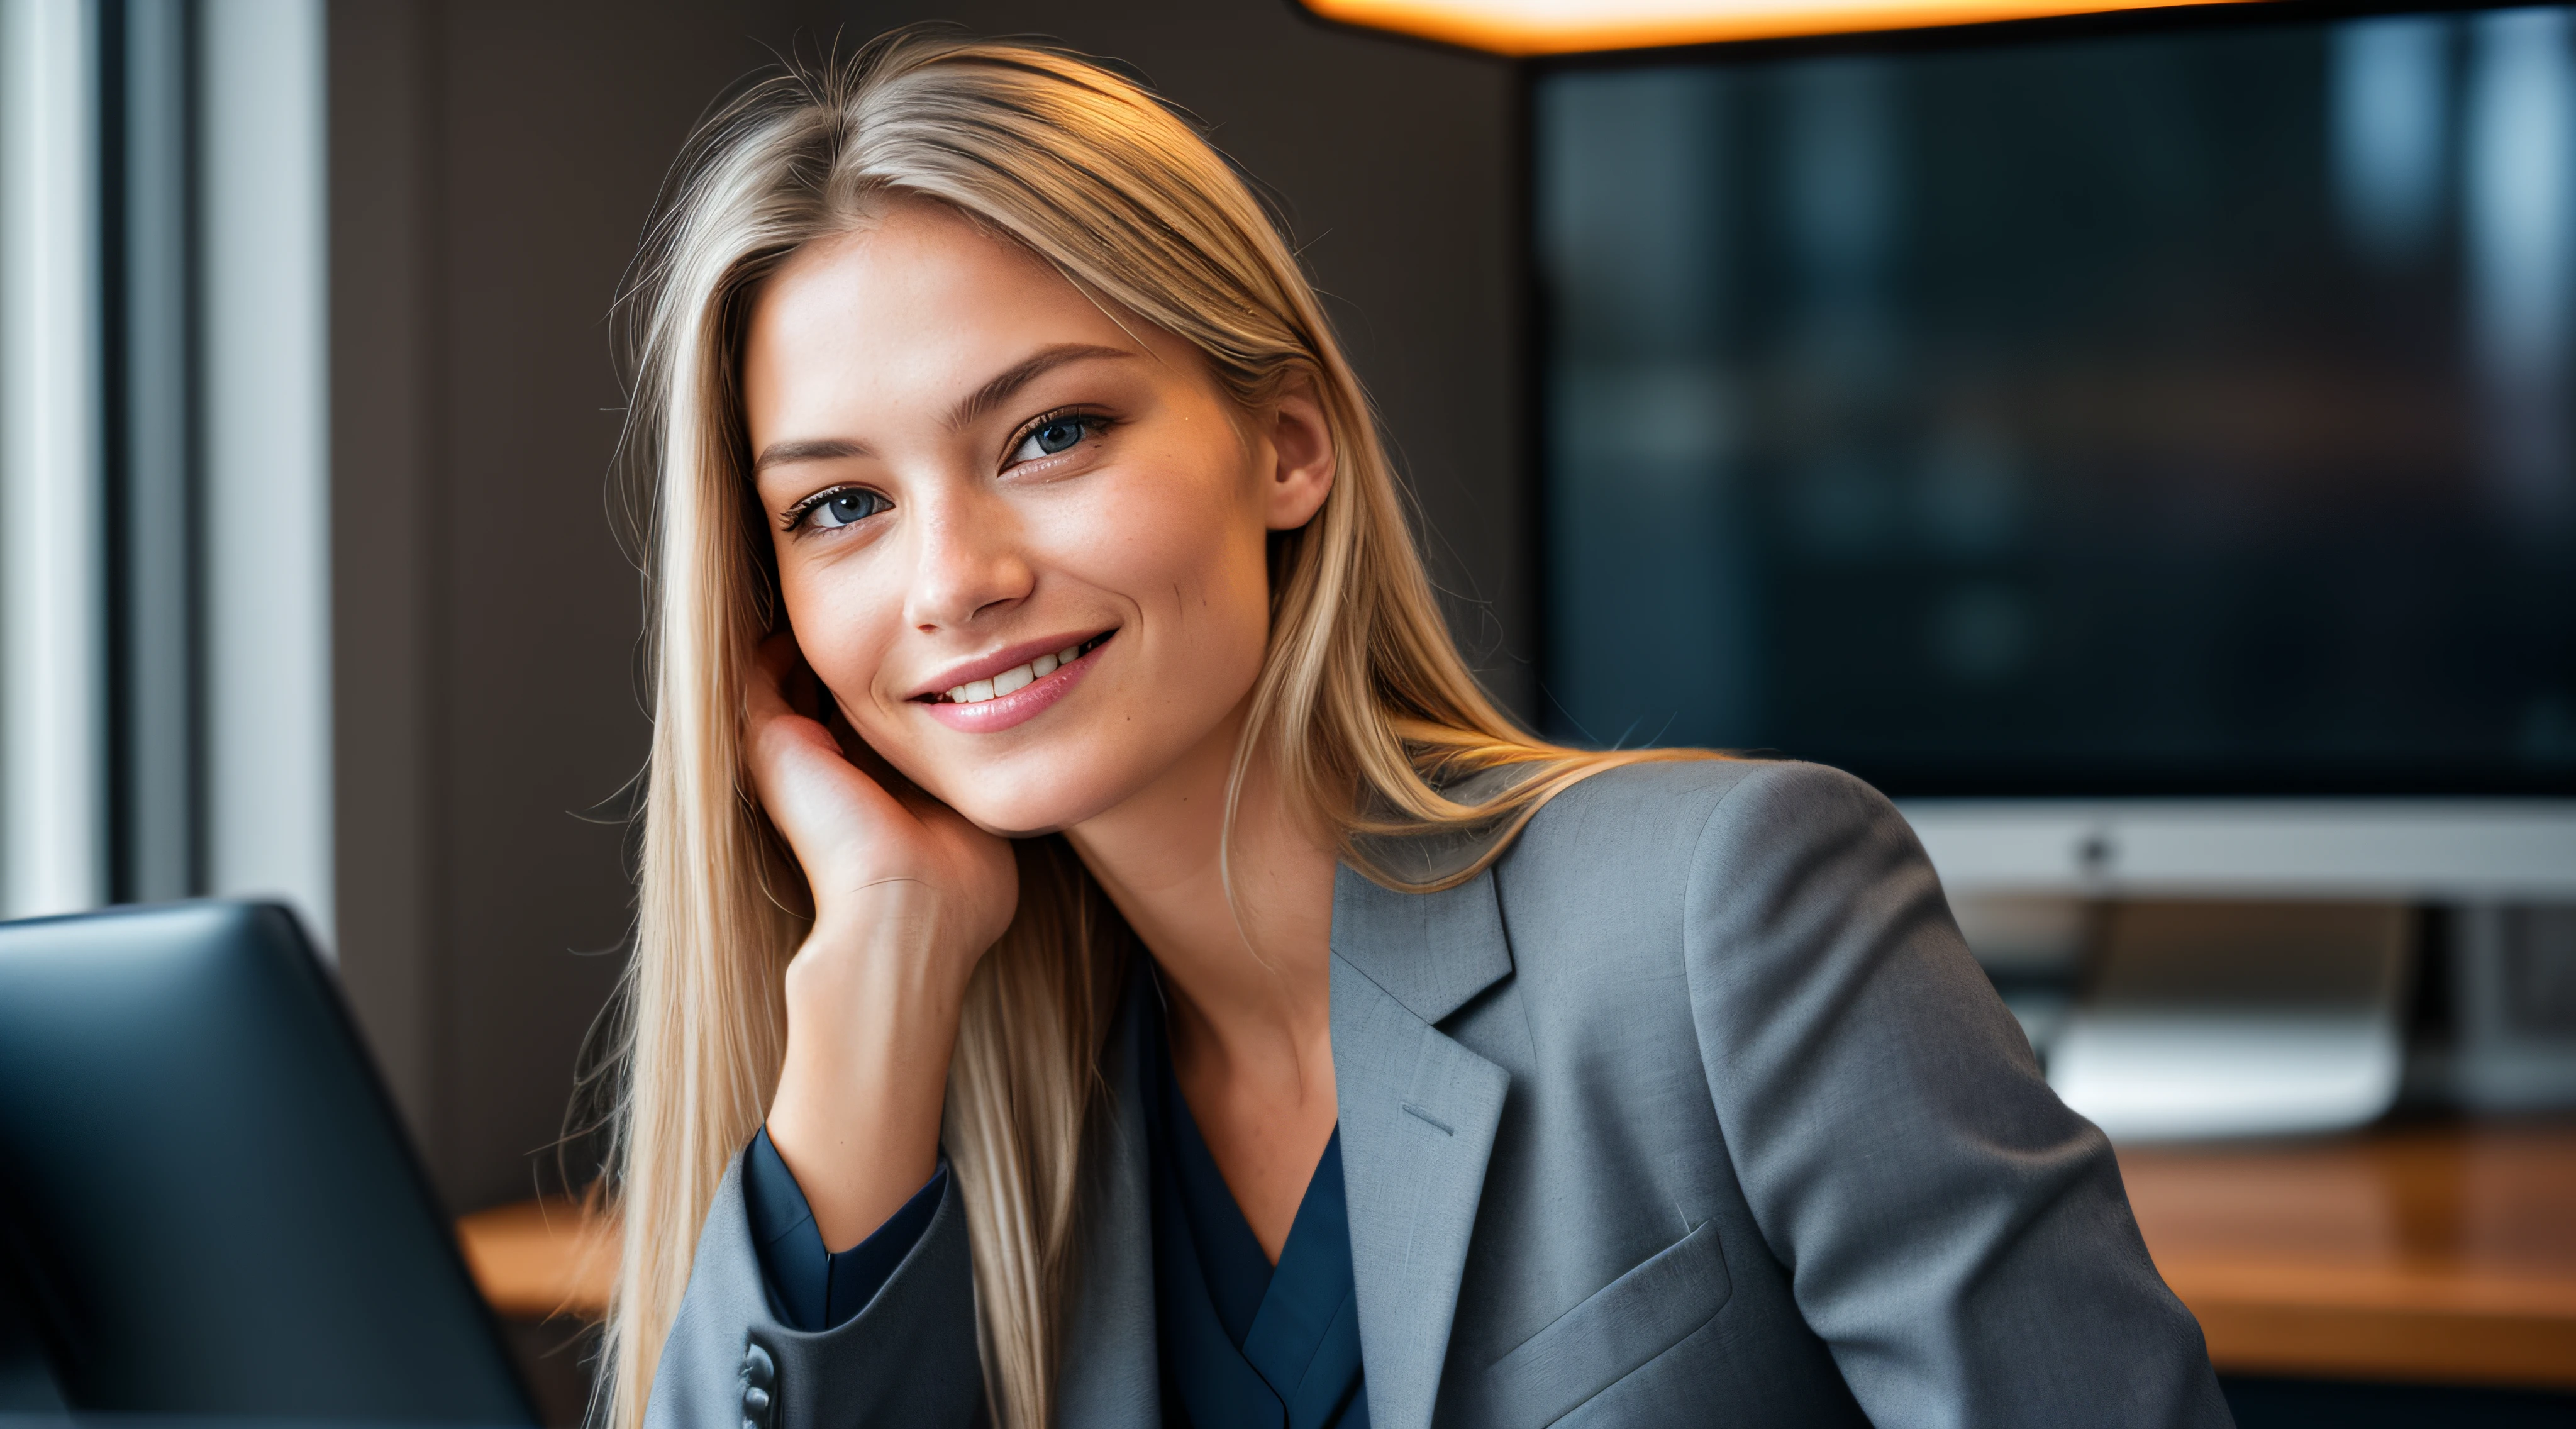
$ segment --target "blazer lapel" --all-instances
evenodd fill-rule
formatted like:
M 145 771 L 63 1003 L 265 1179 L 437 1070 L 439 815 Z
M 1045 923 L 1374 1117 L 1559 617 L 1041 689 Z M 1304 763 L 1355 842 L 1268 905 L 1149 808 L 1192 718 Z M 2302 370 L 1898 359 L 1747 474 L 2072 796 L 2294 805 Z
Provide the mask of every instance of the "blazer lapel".
M 1094 1179 L 1086 1187 L 1074 1304 L 1063 1328 L 1057 1421 L 1068 1429 L 1108 1429 L 1160 1422 L 1160 1388 L 1152 1252 L 1151 1201 L 1143 1102 L 1143 1035 L 1154 986 L 1139 954 L 1102 1062 L 1111 1093 L 1100 1114 L 1087 1164 Z
M 1370 1417 L 1380 1429 L 1428 1429 L 1454 1319 L 1458 1290 L 1489 1157 L 1508 1086 L 1508 1074 L 1439 1031 L 1434 1025 L 1512 971 L 1491 870 L 1454 890 L 1420 895 L 1392 893 L 1344 867 L 1337 878 L 1332 934 L 1332 1033 L 1351 1241 Z

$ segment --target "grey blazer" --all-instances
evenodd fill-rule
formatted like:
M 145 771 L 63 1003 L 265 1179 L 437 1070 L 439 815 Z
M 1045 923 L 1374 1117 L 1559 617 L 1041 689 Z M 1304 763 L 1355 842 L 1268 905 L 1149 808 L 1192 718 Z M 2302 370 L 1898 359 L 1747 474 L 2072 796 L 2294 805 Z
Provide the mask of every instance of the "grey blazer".
M 1494 868 L 1448 893 L 1397 895 L 1343 869 L 1332 915 L 1331 1020 L 1366 1392 L 1377 1429 L 1527 1425 L 2229 1425 L 2197 1324 L 2161 1281 L 2136 1230 L 2108 1142 L 2049 1091 L 2020 1032 L 1967 953 L 1921 847 L 1892 806 L 1860 781 L 1813 764 L 1709 762 L 1640 766 L 1593 777 L 1547 805 Z M 867 1309 L 828 1333 L 790 1330 L 772 1311 L 750 1239 L 738 1165 L 718 1190 L 651 1394 L 649 1426 L 962 1425 L 983 1415 L 966 1232 L 955 1184 L 908 1258 Z M 1065 1321 L 1059 1422 L 1070 1429 L 1157 1424 L 1160 1400 L 1134 998 L 1103 1056 L 1113 1098 L 1096 1131 L 1075 1301 Z

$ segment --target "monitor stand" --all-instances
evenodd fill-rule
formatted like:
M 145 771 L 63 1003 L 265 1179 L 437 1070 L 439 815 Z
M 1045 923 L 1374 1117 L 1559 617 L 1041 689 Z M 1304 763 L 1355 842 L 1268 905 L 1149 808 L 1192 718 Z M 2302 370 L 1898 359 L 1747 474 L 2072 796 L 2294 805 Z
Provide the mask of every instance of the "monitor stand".
M 2475 904 L 2455 910 L 2451 926 L 2452 1000 L 2458 1029 L 2450 1067 L 2453 1096 L 2473 1110 L 2504 1113 L 2561 1112 L 2576 1106 L 2576 902 L 2550 905 Z
M 2050 1051 L 2048 1079 L 2064 1099 L 2118 1142 L 2311 1133 L 2349 1128 L 2375 1119 L 2394 1105 L 2404 1064 L 2402 1005 L 2418 924 L 2408 905 L 2383 903 L 2134 901 L 2111 905 L 2089 985 Z

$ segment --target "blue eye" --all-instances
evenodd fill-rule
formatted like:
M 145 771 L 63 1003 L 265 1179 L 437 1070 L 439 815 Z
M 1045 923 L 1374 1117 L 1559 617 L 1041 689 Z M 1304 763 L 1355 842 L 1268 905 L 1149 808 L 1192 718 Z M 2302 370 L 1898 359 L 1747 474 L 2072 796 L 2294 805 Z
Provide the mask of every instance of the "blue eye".
M 889 503 L 878 493 L 860 488 L 832 493 L 808 508 L 806 514 L 814 526 L 828 529 L 850 525 L 876 514 L 887 508 Z
M 1085 435 L 1101 424 L 1099 419 L 1075 415 L 1068 415 L 1048 419 L 1030 431 L 1010 457 L 1013 462 L 1028 461 L 1059 454 L 1076 446 Z

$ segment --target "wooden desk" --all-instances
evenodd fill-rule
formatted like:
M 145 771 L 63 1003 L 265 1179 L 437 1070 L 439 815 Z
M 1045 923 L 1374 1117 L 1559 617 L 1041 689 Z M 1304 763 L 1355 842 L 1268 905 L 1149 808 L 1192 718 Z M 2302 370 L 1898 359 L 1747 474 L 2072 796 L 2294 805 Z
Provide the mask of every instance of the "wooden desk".
M 506 1318 L 543 1319 L 562 1314 L 588 1320 L 604 1315 L 615 1268 L 614 1221 L 595 1222 L 577 1202 L 552 1200 L 515 1203 L 467 1216 L 458 1221 L 458 1234 L 468 1265 L 495 1311 Z
M 2161 1272 L 2202 1323 L 2213 1359 L 2222 1371 L 2301 1376 L 2576 1388 L 2576 1123 L 2544 1126 L 2406 1128 L 2304 1143 L 2128 1150 L 2120 1158 L 2136 1215 Z M 469 1261 L 500 1313 L 515 1317 L 600 1314 L 613 1268 L 613 1249 L 571 1204 L 530 1202 L 468 1217 L 459 1225 Z
M 2134 1209 L 2161 1273 L 2202 1322 L 2214 1360 L 2222 1370 L 2290 1375 L 2576 1388 L 2576 1125 L 2399 1128 L 2310 1143 L 2126 1150 L 2120 1158 Z

